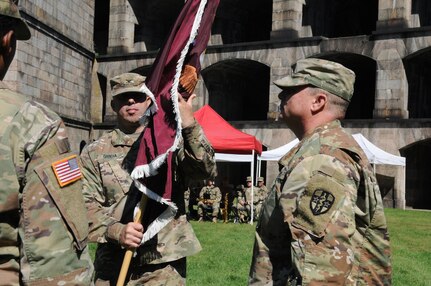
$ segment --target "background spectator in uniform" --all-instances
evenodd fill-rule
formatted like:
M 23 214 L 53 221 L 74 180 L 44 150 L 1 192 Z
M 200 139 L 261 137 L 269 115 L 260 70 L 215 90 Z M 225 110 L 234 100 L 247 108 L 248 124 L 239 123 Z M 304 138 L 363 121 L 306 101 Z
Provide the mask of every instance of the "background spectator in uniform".
M 246 201 L 246 206 L 249 216 L 251 216 L 251 207 L 253 207 L 253 217 L 254 219 L 258 216 L 256 208 L 259 203 L 260 199 L 258 189 L 251 184 L 253 184 L 251 175 L 246 178 L 246 185 L 244 190 Z M 252 195 L 253 192 L 253 197 Z
M 244 190 L 244 185 L 238 185 L 236 188 L 236 196 L 233 202 L 232 206 L 232 210 L 234 214 L 234 222 L 244 223 L 248 222 L 249 218 L 249 209 Z
M 207 185 L 202 188 L 199 194 L 198 210 L 199 222 L 203 221 L 204 216 L 207 212 L 211 214 L 212 220 L 215 223 L 217 223 L 217 218 L 219 213 L 220 207 L 220 203 L 222 196 L 220 189 L 214 185 L 214 181 L 211 179 L 207 179 Z

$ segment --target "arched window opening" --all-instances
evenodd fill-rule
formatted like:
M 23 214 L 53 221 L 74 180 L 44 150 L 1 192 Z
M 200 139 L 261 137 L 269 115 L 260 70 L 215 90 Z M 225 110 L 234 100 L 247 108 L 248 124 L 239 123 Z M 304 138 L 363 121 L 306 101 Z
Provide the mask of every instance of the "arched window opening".
M 421 27 L 426 26 L 430 26 L 431 24 L 431 1 L 427 0 L 412 0 L 412 14 L 418 14 L 419 16 L 420 25 Z
M 109 31 L 109 26 L 110 4 L 110 0 L 96 0 L 95 3 L 94 27 L 94 32 L 93 36 L 95 53 L 99 55 L 105 55 L 107 52 L 108 41 Z
M 431 77 L 431 50 L 430 48 L 420 51 L 408 57 L 403 60 L 408 82 L 408 104 L 409 118 L 431 118 Z
M 356 75 L 354 90 L 354 94 L 349 105 L 345 118 L 346 119 L 372 119 L 373 115 L 375 96 L 376 69 L 377 67 L 376 63 L 373 59 L 360 55 L 344 53 L 333 53 L 331 54 L 327 54 L 315 56 L 321 58 L 337 62 L 354 71 Z
M 135 14 L 138 24 L 135 25 L 134 38 L 135 43 L 140 43 L 146 47 L 141 50 L 151 51 L 159 49 L 163 44 L 170 31 L 171 28 L 178 16 L 184 4 L 184 1 L 174 0 L 148 0 L 144 1 L 140 0 L 128 0 Z
M 263 64 L 250 60 L 236 60 L 228 60 L 217 63 L 209 67 L 202 71 L 202 75 L 209 94 L 209 105 L 225 119 L 229 121 L 252 120 L 266 120 L 268 111 L 270 68 Z
M 303 26 L 311 26 L 313 36 L 323 36 L 331 38 L 351 36 L 362 35 L 369 35 L 376 30 L 376 23 L 378 19 L 378 0 L 360 1 L 362 0 L 327 0 L 323 1 L 319 0 L 306 0 L 306 3 L 303 7 Z
M 212 29 L 212 35 L 219 34 L 221 37 L 223 44 L 228 44 L 246 42 L 260 41 L 269 40 L 272 27 L 272 0 L 221 0 L 218 8 L 216 14 Z

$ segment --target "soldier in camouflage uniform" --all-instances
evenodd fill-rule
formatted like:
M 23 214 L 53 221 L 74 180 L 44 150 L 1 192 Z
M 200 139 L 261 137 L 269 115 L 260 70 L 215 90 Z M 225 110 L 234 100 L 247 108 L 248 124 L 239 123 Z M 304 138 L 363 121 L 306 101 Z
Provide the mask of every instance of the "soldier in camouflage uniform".
M 366 156 L 350 134 L 346 133 L 338 120 L 343 118 L 353 93 L 355 75 L 352 71 L 339 64 L 321 59 L 305 59 L 298 62 L 292 75 L 275 82 L 282 90 L 280 94 L 282 115 L 287 125 L 301 141 L 279 161 L 281 170 L 263 206 L 261 216 L 256 229 L 256 237 L 249 280 L 249 285 L 391 285 L 390 245 L 381 196 L 375 176 Z
M 192 179 L 200 180 L 216 176 L 216 167 L 214 159 L 214 152 L 204 134 L 201 127 L 193 118 L 192 101 L 197 95 L 193 95 L 186 101 L 180 95 L 178 104 L 181 113 L 183 142 L 174 155 L 173 184 L 172 201 L 179 207 L 176 217 L 150 240 L 140 246 L 143 235 L 143 224 L 132 222 L 133 211 L 127 201 L 132 200 L 139 193 L 133 183 L 130 174 L 134 167 L 140 143 L 140 136 L 143 132 L 148 121 L 144 115 L 152 103 L 152 99 L 140 91 L 145 78 L 136 73 L 126 73 L 110 79 L 113 99 L 111 105 L 117 115 L 118 127 L 105 134 L 98 140 L 86 146 L 82 152 L 81 157 L 84 173 L 84 183 L 83 190 L 90 223 L 90 240 L 98 243 L 95 260 L 96 276 L 96 285 L 115 285 L 117 280 L 126 248 L 137 248 L 137 255 L 132 259 L 129 271 L 131 277 L 128 285 L 184 285 L 186 274 L 186 257 L 195 254 L 201 250 L 201 246 L 184 212 L 184 193 Z M 161 209 L 164 207 L 155 203 L 153 207 Z
M 199 194 L 198 211 L 199 221 L 203 221 L 204 212 L 211 212 L 213 222 L 217 224 L 217 217 L 219 213 L 221 198 L 222 200 L 222 195 L 220 189 L 214 185 L 214 181 L 210 179 L 207 180 L 207 185 L 202 188 Z
M 255 213 L 256 220 L 258 220 L 262 207 L 262 205 L 268 194 L 268 190 L 264 184 L 264 179 L 263 177 L 259 177 L 258 180 L 258 186 L 255 187 L 255 191 L 257 198 L 257 203 L 255 204 L 256 214 Z
M 244 190 L 246 201 L 246 206 L 249 216 L 251 216 L 251 206 L 253 206 L 253 218 L 257 220 L 259 212 L 257 210 L 260 201 L 259 190 L 254 185 L 252 189 L 252 178 L 253 177 L 249 176 L 246 179 L 246 186 Z M 252 190 L 253 192 L 253 197 L 252 194 Z
M 269 192 L 265 184 L 265 181 L 263 177 L 259 177 L 258 179 L 258 183 L 257 187 L 259 188 L 260 198 L 263 202 L 265 200 L 268 195 Z
M 249 209 L 244 190 L 244 186 L 239 184 L 236 188 L 236 196 L 234 200 L 233 201 L 232 210 L 234 214 L 234 222 L 246 223 L 249 219 Z
M 188 187 L 186 191 L 184 193 L 184 206 L 185 212 L 187 219 L 189 219 L 190 213 L 190 208 L 189 210 L 190 204 L 190 187 Z
M 93 267 L 87 246 L 88 222 L 85 213 L 85 206 L 81 191 L 81 174 L 76 155 L 71 153 L 65 127 L 60 117 L 46 107 L 8 89 L 4 82 L 0 81 L 0 256 L 0 285 L 92 285 Z M 9 0 L 0 0 L 0 35 L 1 39 L 0 60 L 0 76 L 2 80 L 14 56 L 16 44 L 16 40 L 27 40 L 31 37 L 29 28 L 21 18 L 16 4 Z M 73 171 L 61 173 L 59 164 L 68 164 Z M 71 175 L 70 179 L 62 175 Z

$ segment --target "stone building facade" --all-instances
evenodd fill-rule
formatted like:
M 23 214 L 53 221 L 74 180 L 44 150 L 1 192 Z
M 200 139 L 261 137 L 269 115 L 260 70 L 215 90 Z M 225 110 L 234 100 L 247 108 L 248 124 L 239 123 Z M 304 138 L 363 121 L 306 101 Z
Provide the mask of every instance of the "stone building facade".
M 376 166 L 387 207 L 431 209 L 431 196 L 427 190 L 431 182 L 429 162 L 431 158 L 431 36 L 431 1 L 425 0 L 220 0 L 208 48 L 202 59 L 202 75 L 197 88 L 196 110 L 207 103 L 234 126 L 257 137 L 269 151 L 294 139 L 294 135 L 279 121 L 278 98 L 279 89 L 271 82 L 289 74 L 297 60 L 308 57 L 319 57 L 339 62 L 354 70 L 357 75 L 354 96 L 343 125 L 353 133 L 360 132 L 377 146 L 393 154 L 406 156 L 407 167 Z M 82 140 L 88 141 L 99 136 L 100 132 L 113 125 L 114 115 L 109 107 L 110 99 L 108 79 L 117 74 L 132 71 L 146 75 L 171 26 L 182 6 L 183 0 L 109 0 L 83 1 L 21 0 L 21 4 L 32 29 L 33 37 L 29 42 L 19 44 L 16 63 L 8 78 L 19 91 L 33 96 L 61 114 L 70 127 L 75 147 Z M 233 184 L 241 184 L 250 167 L 220 164 L 220 174 L 230 174 L 229 181 Z M 263 165 L 262 171 L 269 185 L 277 173 L 277 164 L 269 162 Z

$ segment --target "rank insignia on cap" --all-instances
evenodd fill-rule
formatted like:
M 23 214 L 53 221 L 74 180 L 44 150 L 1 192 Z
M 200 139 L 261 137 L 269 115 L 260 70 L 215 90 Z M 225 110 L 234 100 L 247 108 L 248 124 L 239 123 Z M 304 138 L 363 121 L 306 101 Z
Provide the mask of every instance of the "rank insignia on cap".
M 53 163 L 51 164 L 60 187 L 63 187 L 69 184 L 82 178 L 82 174 L 78 164 L 77 158 L 76 154 L 71 156 Z
M 335 197 L 329 192 L 325 190 L 321 189 L 316 189 L 313 193 L 310 203 L 310 207 L 313 214 L 316 215 L 320 215 L 325 213 L 331 208 L 335 201 Z

